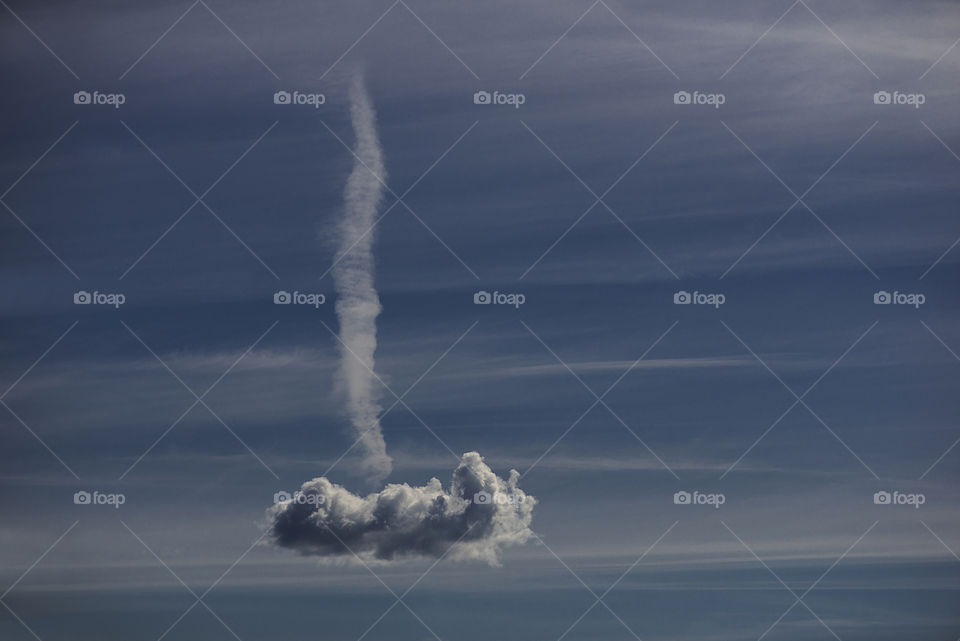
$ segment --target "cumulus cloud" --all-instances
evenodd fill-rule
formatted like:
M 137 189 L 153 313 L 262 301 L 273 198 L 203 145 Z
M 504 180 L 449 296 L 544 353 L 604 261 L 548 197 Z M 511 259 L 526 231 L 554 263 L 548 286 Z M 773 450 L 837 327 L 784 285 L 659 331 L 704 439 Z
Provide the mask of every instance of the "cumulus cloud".
M 360 74 L 354 78 L 350 93 L 350 113 L 356 140 L 354 150 L 356 161 L 347 181 L 343 216 L 335 230 L 339 259 L 332 271 L 337 298 L 336 311 L 338 317 L 341 359 L 338 378 L 347 398 L 347 412 L 363 453 L 363 471 L 374 481 L 384 480 L 391 472 L 392 462 L 387 452 L 380 425 L 379 387 L 374 374 L 374 353 L 377 345 L 376 320 L 382 308 L 374 284 L 373 229 L 378 209 L 381 205 L 386 177 L 382 150 L 377 132 L 376 115 Z
M 432 478 L 426 485 L 388 484 L 382 491 L 360 496 L 322 477 L 307 481 L 292 498 L 278 502 L 269 511 L 271 540 L 275 545 L 295 550 L 304 555 L 333 559 L 393 560 L 443 557 L 461 560 L 479 560 L 497 566 L 501 548 L 525 543 L 533 534 L 530 527 L 536 499 L 518 488 L 519 473 L 513 469 L 506 479 L 497 476 L 477 452 L 467 452 L 453 472 L 449 488 L 445 489 L 437 478 Z

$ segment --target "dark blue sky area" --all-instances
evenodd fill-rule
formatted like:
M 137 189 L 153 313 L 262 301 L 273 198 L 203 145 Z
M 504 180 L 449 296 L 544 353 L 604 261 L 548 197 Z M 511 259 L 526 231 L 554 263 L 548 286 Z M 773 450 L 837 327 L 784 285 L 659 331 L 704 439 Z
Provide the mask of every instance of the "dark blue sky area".
M 196 3 L 9 3 L 0 10 L 2 99 L 0 175 L 0 431 L 0 637 L 14 641 L 209 640 L 633 639 L 940 640 L 960 637 L 959 447 L 960 191 L 960 9 L 955 3 L 703 2 L 488 2 L 230 3 L 202 0 Z M 355 163 L 347 89 L 355 74 L 365 75 L 389 177 L 373 245 L 380 302 L 376 357 L 383 435 L 395 465 L 387 482 L 423 485 L 433 476 L 446 484 L 461 452 L 479 451 L 498 476 L 517 468 L 524 491 L 537 498 L 531 543 L 505 550 L 500 568 L 465 561 L 326 564 L 266 545 L 261 538 L 273 494 L 323 475 L 355 492 L 375 491 L 360 472 L 338 379 L 334 229 L 344 210 L 344 185 Z M 76 505 L 70 497 L 80 490 L 124 494 L 123 506 Z M 278 290 L 324 294 L 321 307 L 273 304 Z M 323 105 L 274 104 L 276 91 L 324 94 Z M 522 306 L 473 304 L 477 291 L 524 295 Z M 124 295 L 121 306 L 74 304 L 78 291 Z M 725 497 L 721 507 L 674 504 L 677 491 Z M 523 95 L 522 106 L 474 103 L 481 91 Z M 876 492 L 923 498 L 920 506 L 875 503 Z M 74 103 L 81 93 L 123 96 L 123 105 Z

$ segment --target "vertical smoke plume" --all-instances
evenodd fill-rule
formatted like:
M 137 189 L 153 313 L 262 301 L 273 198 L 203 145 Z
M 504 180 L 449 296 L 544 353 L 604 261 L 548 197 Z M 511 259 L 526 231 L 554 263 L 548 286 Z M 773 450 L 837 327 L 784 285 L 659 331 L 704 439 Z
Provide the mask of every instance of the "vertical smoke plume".
M 387 454 L 378 416 L 381 410 L 379 402 L 379 384 L 373 375 L 376 344 L 376 319 L 382 309 L 374 286 L 373 227 L 378 209 L 382 201 L 386 177 L 382 150 L 378 136 L 375 113 L 361 75 L 354 78 L 350 93 L 350 113 L 356 141 L 354 151 L 357 158 L 346 185 L 343 217 L 335 230 L 340 259 L 332 271 L 337 297 L 336 309 L 339 325 L 341 363 L 339 375 L 347 397 L 347 411 L 363 453 L 363 470 L 372 481 L 382 481 L 391 472 L 392 460 Z

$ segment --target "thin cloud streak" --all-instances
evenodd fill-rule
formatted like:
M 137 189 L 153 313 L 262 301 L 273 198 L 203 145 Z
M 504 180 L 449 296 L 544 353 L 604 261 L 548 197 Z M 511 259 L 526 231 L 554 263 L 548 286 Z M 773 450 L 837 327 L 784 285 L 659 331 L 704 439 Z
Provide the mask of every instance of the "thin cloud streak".
M 338 378 L 347 399 L 347 412 L 363 454 L 363 472 L 374 482 L 382 481 L 391 473 L 392 461 L 387 452 L 379 420 L 381 408 L 374 372 L 374 354 L 377 346 L 376 319 L 382 309 L 374 283 L 373 232 L 367 233 L 374 225 L 378 208 L 382 202 L 386 175 L 382 150 L 377 130 L 376 115 L 361 74 L 356 74 L 350 92 L 350 113 L 356 140 L 354 150 L 356 161 L 347 181 L 343 216 L 336 228 L 336 239 L 342 255 L 332 271 L 337 296 L 336 311 L 338 317 L 341 359 Z

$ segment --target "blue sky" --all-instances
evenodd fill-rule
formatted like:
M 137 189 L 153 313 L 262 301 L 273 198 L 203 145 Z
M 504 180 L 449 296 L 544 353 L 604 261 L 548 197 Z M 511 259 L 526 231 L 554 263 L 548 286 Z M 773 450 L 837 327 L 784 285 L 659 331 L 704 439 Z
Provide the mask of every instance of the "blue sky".
M 729 639 L 954 639 L 960 636 L 960 521 L 957 510 L 960 355 L 958 268 L 960 13 L 955 3 L 699 2 L 488 2 L 469 6 L 409 0 L 381 2 L 8 4 L 0 13 L 4 91 L 0 169 L 2 268 L 0 508 L 0 637 L 17 640 L 170 639 Z M 448 482 L 461 452 L 479 451 L 498 476 L 517 468 L 523 489 L 537 498 L 530 543 L 504 550 L 500 565 L 424 559 L 382 564 L 325 563 L 266 545 L 261 538 L 274 494 L 322 474 L 356 493 L 376 491 L 360 472 L 348 421 L 339 393 L 332 230 L 343 213 L 344 185 L 355 163 L 347 89 L 356 73 L 365 75 L 389 177 L 374 244 L 380 313 L 375 370 L 383 382 L 381 423 L 396 483 Z M 277 290 L 323 293 L 322 307 L 273 305 Z M 73 504 L 79 490 L 124 494 L 121 508 Z M 473 304 L 479 290 L 524 294 L 522 307 Z M 122 307 L 73 304 L 79 290 L 125 295 Z M 320 107 L 274 104 L 277 90 L 325 95 Z M 681 491 L 724 495 L 722 507 L 674 504 Z M 121 107 L 73 103 L 77 91 L 124 95 Z M 524 94 L 523 105 L 474 104 L 477 91 Z M 921 507 L 874 504 L 877 491 L 925 497 Z M 673 303 L 680 291 L 724 295 L 721 306 Z M 874 304 L 875 293 L 923 294 L 923 305 Z M 725 97 L 722 106 L 675 104 L 675 92 Z M 875 104 L 875 92 L 923 97 L 923 105 Z

